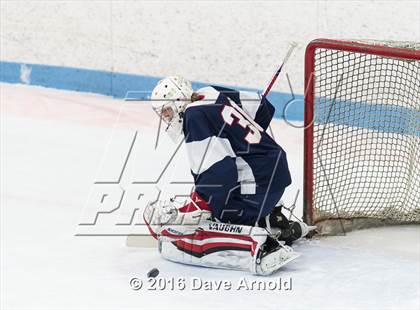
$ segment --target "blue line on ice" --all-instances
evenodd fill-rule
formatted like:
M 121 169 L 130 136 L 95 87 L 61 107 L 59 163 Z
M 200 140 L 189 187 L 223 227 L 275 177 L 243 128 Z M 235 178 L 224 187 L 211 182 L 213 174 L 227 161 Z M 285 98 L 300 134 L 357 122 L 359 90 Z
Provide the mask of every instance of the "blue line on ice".
M 13 62 L 0 61 L 0 82 L 34 85 L 52 88 L 84 92 L 96 93 L 114 97 L 115 98 L 127 98 L 127 92 L 132 100 L 137 93 L 138 98 L 144 98 L 144 94 L 146 94 L 153 89 L 156 83 L 161 77 L 141 75 L 77 68 L 37 64 L 29 64 Z M 283 113 L 284 107 L 287 102 L 293 99 L 291 93 L 271 92 L 269 98 L 276 106 L 276 118 L 281 118 Z M 290 120 L 303 120 L 303 95 L 296 95 L 294 104 L 290 105 L 287 110 L 287 118 Z M 192 82 L 195 89 L 209 85 L 201 82 Z M 249 88 L 234 86 L 230 86 L 236 89 L 247 90 L 258 90 Z
M 122 98 L 139 99 L 146 98 L 157 82 L 161 77 L 131 74 L 69 67 L 0 61 L 0 82 L 34 85 L 52 88 L 69 90 L 81 92 L 97 93 L 116 98 Z M 315 115 L 315 123 L 331 123 L 369 129 L 382 132 L 420 136 L 420 127 L 413 125 L 420 117 L 420 112 L 403 106 L 383 103 L 373 104 L 351 101 L 337 101 L 333 106 L 328 119 L 322 115 Z M 292 121 L 303 121 L 304 107 L 303 96 L 280 92 L 271 92 L 268 99 L 276 106 L 275 118 L 285 119 Z M 330 108 L 332 99 L 320 97 L 315 102 L 318 112 Z M 192 82 L 195 89 L 208 85 L 201 82 Z M 230 86 L 236 89 L 257 91 L 259 90 L 237 86 Z M 342 118 L 344 109 L 349 117 Z M 388 124 L 384 128 L 383 124 Z

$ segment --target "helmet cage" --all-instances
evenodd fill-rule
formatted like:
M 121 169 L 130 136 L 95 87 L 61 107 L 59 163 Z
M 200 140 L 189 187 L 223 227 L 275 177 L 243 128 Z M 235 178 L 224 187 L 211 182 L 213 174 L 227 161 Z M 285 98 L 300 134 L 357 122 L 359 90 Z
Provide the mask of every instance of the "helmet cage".
M 174 118 L 176 118 L 176 115 L 179 114 L 177 105 L 176 105 L 174 100 L 170 100 L 172 101 L 168 101 L 163 104 L 159 106 L 154 106 L 153 109 L 158 116 L 160 118 L 168 125 L 170 125 L 173 120 L 174 122 Z

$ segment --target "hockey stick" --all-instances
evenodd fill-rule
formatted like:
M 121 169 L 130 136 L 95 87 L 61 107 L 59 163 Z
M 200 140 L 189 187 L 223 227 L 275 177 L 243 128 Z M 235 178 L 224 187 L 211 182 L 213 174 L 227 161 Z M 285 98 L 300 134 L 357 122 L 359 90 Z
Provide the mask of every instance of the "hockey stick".
M 157 248 L 159 242 L 150 235 L 128 235 L 126 239 L 126 246 L 131 247 L 151 248 Z
M 275 73 L 267 87 L 263 93 L 262 97 L 266 97 L 270 91 L 275 82 L 280 74 L 283 68 L 289 59 L 294 49 L 297 45 L 297 43 L 295 42 L 291 42 L 287 53 L 282 63 L 278 69 Z
M 289 48 L 285 57 L 282 63 L 278 69 L 275 73 L 265 91 L 263 92 L 262 96 L 265 97 L 267 96 L 277 79 L 292 53 L 297 44 L 296 42 L 291 42 L 289 46 Z M 259 131 L 264 132 L 264 129 L 249 116 L 245 111 L 234 102 L 230 101 L 231 106 L 234 108 L 244 116 L 253 126 L 259 130 Z

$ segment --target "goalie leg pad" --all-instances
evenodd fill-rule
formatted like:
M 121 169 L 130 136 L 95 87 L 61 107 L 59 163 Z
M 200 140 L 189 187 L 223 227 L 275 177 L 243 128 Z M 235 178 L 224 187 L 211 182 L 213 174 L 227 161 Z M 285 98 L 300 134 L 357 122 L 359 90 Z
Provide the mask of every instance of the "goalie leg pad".
M 255 272 L 255 268 L 251 268 L 255 259 L 255 255 L 267 237 L 267 231 L 261 228 L 248 226 L 227 224 L 207 221 L 199 225 L 193 234 L 188 234 L 188 227 L 182 226 L 166 226 L 161 232 L 161 236 L 159 239 L 160 248 L 162 256 L 169 260 L 186 264 L 196 265 L 217 268 L 224 268 L 238 270 L 245 270 Z
M 199 225 L 193 234 L 190 228 L 183 226 L 167 226 L 162 230 L 159 239 L 159 248 L 163 257 L 172 261 L 187 264 L 209 267 L 248 271 L 257 274 L 265 275 L 272 273 L 291 260 L 293 250 L 287 251 L 282 251 L 283 247 L 276 243 L 280 248 L 273 248 L 267 252 L 265 245 L 268 237 L 268 233 L 265 229 L 257 227 L 221 223 L 206 221 Z

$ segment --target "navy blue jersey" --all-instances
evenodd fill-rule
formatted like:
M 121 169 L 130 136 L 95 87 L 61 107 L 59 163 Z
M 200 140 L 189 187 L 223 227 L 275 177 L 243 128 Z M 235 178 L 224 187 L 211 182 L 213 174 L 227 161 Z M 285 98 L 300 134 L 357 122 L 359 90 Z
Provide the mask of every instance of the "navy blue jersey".
M 237 91 L 215 86 L 208 86 L 197 91 L 201 96 L 202 100 L 196 101 L 187 106 L 184 116 L 183 129 L 191 170 L 195 183 L 195 191 L 208 202 L 214 217 L 225 222 L 248 223 L 254 217 L 267 215 L 278 201 L 285 189 L 291 182 L 291 178 L 287 163 L 286 152 L 265 132 L 274 114 L 274 108 L 268 100 L 256 93 Z M 223 213 L 233 210 L 237 213 L 248 213 L 242 220 Z M 250 208 L 254 211 L 249 213 Z

